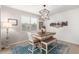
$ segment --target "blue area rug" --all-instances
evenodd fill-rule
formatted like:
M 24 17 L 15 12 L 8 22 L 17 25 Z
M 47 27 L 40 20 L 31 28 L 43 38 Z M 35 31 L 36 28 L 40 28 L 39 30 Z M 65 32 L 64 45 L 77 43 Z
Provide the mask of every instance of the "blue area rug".
M 31 45 L 27 45 L 25 46 L 17 46 L 11 49 L 12 53 L 15 54 L 31 54 L 31 51 L 28 50 L 33 48 L 32 47 Z M 48 54 L 61 54 L 69 52 L 68 51 L 68 46 L 63 44 L 57 44 L 57 47 L 56 47 L 49 52 Z M 34 51 L 34 54 L 41 54 L 45 54 L 45 52 L 46 51 L 42 50 L 42 53 L 40 53 L 40 49 L 38 49 Z

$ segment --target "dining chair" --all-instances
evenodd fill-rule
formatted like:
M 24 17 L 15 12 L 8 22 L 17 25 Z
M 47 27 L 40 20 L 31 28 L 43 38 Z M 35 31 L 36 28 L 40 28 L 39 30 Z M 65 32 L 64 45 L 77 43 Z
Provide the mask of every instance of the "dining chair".
M 40 48 L 38 48 L 39 41 L 40 40 L 38 40 L 34 38 L 33 39 L 33 34 L 31 32 L 27 32 L 28 38 L 28 44 L 32 45 L 31 46 L 31 47 L 27 49 L 32 52 L 33 55 L 34 51 L 35 51 Z

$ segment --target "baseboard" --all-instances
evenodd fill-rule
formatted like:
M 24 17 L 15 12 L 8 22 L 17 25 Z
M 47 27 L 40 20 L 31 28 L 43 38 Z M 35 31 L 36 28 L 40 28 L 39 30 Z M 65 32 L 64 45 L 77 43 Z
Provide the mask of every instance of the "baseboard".
M 68 41 L 64 40 L 59 40 L 65 42 L 76 45 L 79 45 L 78 43 Z
M 13 43 L 9 44 L 9 46 L 15 45 L 18 44 L 27 42 L 27 40 L 23 40 L 25 41 L 20 41 Z

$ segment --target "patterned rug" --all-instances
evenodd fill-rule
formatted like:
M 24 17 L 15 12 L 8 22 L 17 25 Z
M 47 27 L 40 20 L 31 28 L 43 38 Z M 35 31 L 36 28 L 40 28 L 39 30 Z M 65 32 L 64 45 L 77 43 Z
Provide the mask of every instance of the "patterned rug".
M 56 47 L 49 52 L 48 54 L 67 54 L 69 50 L 69 49 L 68 45 L 58 43 Z M 12 53 L 15 54 L 31 54 L 31 51 L 28 49 L 32 49 L 32 46 L 31 45 L 27 45 L 25 46 L 17 46 L 11 49 Z M 45 51 L 43 49 L 41 53 L 39 48 L 33 52 L 35 53 L 33 54 L 45 54 Z M 51 48 L 51 45 L 48 47 Z

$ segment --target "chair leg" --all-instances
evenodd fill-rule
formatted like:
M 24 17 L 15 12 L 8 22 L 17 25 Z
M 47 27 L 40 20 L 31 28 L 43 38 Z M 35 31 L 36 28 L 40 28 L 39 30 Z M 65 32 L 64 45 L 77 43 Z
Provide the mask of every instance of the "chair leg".
M 42 46 L 40 42 L 39 45 L 40 52 L 42 55 Z
M 34 54 L 34 45 L 32 48 L 32 54 Z
M 48 46 L 46 44 L 46 55 L 48 52 Z
M 40 54 L 42 54 L 42 50 L 43 49 L 39 48 L 40 50 Z

